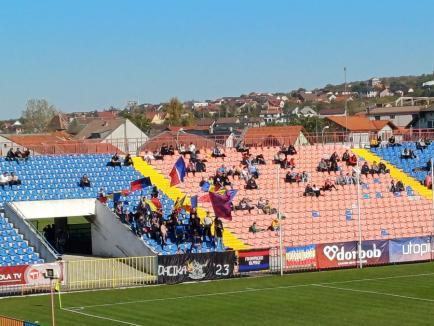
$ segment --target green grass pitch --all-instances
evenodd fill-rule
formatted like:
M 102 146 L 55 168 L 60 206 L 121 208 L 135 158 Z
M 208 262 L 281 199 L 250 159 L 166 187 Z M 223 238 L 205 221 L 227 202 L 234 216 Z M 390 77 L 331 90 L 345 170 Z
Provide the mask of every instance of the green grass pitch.
M 63 309 L 56 308 L 57 325 L 65 326 L 88 325 L 200 325 L 208 326 L 215 325 L 393 325 L 434 325 L 434 263 L 422 263 L 418 264 L 367 268 L 362 270 L 357 269 L 290 274 L 283 276 L 248 277 L 229 280 L 188 284 L 153 286 L 138 288 L 62 294 Z M 0 314 L 31 321 L 37 321 L 42 325 L 51 325 L 50 314 L 50 296 L 40 296 L 9 298 L 0 300 Z

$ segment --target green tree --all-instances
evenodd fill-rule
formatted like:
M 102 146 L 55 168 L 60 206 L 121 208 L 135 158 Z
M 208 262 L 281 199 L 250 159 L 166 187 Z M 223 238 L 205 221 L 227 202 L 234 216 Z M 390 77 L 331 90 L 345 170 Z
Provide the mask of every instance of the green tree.
M 58 111 L 54 106 L 50 104 L 44 99 L 31 99 L 27 101 L 26 108 L 22 113 L 21 119 L 24 123 L 24 129 L 28 132 L 33 133 L 37 133 L 41 132 L 45 130 L 48 124 L 53 117 Z
M 144 114 L 138 113 L 134 113 L 132 114 L 126 111 L 120 112 L 120 116 L 131 121 L 134 124 L 141 130 L 145 133 L 149 133 L 151 129 L 151 122 Z
M 181 102 L 176 98 L 172 98 L 169 102 L 169 103 L 164 106 L 164 109 L 167 114 L 166 120 L 169 125 L 181 125 L 182 121 L 182 117 L 185 112 L 185 110 Z

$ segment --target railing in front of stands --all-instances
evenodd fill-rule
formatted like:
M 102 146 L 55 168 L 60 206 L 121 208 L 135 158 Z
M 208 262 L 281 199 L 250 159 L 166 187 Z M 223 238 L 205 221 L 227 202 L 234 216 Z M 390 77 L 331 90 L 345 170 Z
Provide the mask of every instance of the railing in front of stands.
M 163 143 L 176 148 L 181 144 L 187 145 L 193 140 L 197 148 L 211 148 L 216 145 L 225 148 L 232 148 L 236 146 L 240 143 L 245 143 L 250 146 L 257 147 L 269 147 L 287 145 L 291 143 L 297 146 L 308 144 L 344 144 L 351 147 L 365 147 L 369 145 L 370 140 L 379 136 L 375 133 L 365 132 L 350 133 L 342 132 L 325 132 L 323 133 L 305 133 L 301 136 L 296 135 L 268 136 L 252 138 L 238 137 L 234 135 L 229 136 L 211 135 L 204 137 L 188 137 L 192 134 L 180 134 L 177 136 L 166 136 L 163 138 L 146 140 L 138 138 L 129 138 L 107 139 L 102 142 L 98 140 L 92 140 L 64 142 L 46 144 L 42 143 L 28 144 L 20 146 L 12 142 L 6 142 L 0 143 L 1 156 L 5 156 L 10 148 L 29 149 L 32 155 L 56 155 L 79 154 L 93 154 L 112 153 L 117 152 L 123 154 L 128 153 L 136 155 L 146 151 L 154 151 L 160 148 Z M 409 129 L 404 132 L 401 129 L 393 133 L 398 141 L 410 142 L 414 142 L 420 139 L 427 139 L 434 140 L 434 129 Z M 389 132 L 379 133 L 383 140 L 386 140 L 393 134 Z

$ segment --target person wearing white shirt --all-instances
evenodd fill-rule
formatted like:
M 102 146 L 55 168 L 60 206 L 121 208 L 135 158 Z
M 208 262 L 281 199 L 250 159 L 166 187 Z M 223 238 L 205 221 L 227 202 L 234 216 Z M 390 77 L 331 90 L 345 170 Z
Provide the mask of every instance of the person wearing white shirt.
M 0 174 L 0 185 L 4 190 L 5 185 L 9 184 L 8 176 L 6 172 L 2 174 Z
M 192 143 L 190 143 L 189 148 L 189 152 L 191 153 L 195 153 L 196 151 L 196 146 Z

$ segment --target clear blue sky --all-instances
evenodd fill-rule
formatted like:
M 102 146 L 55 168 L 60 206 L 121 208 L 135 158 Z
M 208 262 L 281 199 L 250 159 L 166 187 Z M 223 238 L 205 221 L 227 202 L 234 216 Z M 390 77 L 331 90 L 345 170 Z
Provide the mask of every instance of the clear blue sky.
M 434 0 L 405 1 L 397 0 L 332 1 L 222 0 L 182 0 L 164 1 L 128 0 L 16 1 L 1 2 L 0 13 L 0 119 L 19 117 L 29 98 L 44 98 L 65 112 L 102 109 L 111 105 L 124 106 L 128 99 L 142 102 L 161 102 L 177 95 L 181 100 L 194 99 L 201 100 L 223 96 L 230 96 L 253 91 L 286 91 L 299 87 L 312 88 L 343 81 L 343 67 L 347 66 L 349 80 L 367 79 L 374 76 L 407 75 L 433 72 L 434 66 Z

